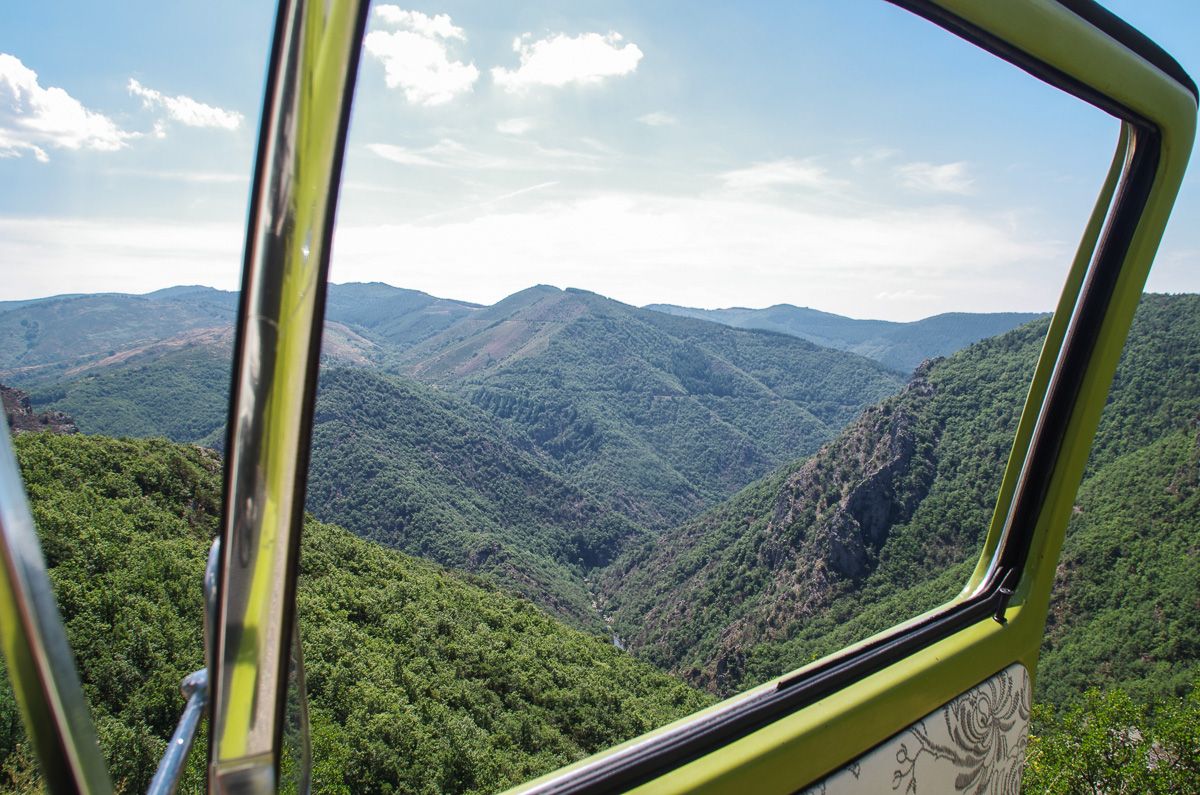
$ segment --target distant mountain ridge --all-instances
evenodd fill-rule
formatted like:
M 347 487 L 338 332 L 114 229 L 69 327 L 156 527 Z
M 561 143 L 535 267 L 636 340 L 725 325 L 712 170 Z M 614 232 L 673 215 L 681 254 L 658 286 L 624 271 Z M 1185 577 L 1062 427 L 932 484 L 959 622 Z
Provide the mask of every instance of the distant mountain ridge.
M 821 345 L 860 354 L 901 372 L 911 372 L 924 360 L 950 354 L 976 341 L 1002 333 L 1042 315 L 1038 313 L 1005 312 L 1001 313 L 944 313 L 908 323 L 879 320 L 860 320 L 809 308 L 780 304 L 761 309 L 733 308 L 707 310 L 666 304 L 652 304 L 643 308 L 670 314 L 708 320 L 739 328 L 767 330 L 796 336 Z
M 583 290 L 535 286 L 486 307 L 374 283 L 329 286 L 323 362 L 398 373 L 452 391 L 529 437 L 568 477 L 622 515 L 647 528 L 662 529 L 716 501 L 779 464 L 810 453 L 866 405 L 898 389 L 903 379 L 869 359 L 820 347 L 800 339 L 642 310 Z M 8 359 L 0 358 L 0 376 L 26 388 L 40 406 L 71 412 L 86 432 L 141 436 L 162 434 L 179 441 L 219 445 L 224 421 L 236 293 L 183 285 L 142 296 L 99 295 L 44 299 L 0 311 L 0 334 L 9 333 Z
M 201 286 L 176 286 L 141 295 L 112 293 L 68 295 L 0 303 L 0 379 L 23 385 L 57 379 L 103 363 L 114 355 L 129 357 L 157 344 L 184 348 L 197 333 L 205 333 L 221 345 L 229 345 L 238 307 L 239 293 Z M 378 283 L 330 285 L 326 307 L 325 356 L 358 364 L 382 359 L 381 346 L 407 347 L 474 312 L 479 306 Z

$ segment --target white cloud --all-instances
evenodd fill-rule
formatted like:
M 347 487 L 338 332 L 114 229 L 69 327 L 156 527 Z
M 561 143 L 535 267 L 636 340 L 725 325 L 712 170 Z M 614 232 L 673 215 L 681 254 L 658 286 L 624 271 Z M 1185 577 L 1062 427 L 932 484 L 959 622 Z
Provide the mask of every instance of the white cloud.
M 88 109 L 60 87 L 41 87 L 37 74 L 12 55 L 0 53 L 0 157 L 18 157 L 27 152 L 43 163 L 50 160 L 46 148 L 55 148 L 76 150 L 115 151 L 124 147 L 128 139 L 133 138 L 138 134 L 124 131 L 105 115 Z
M 967 173 L 967 163 L 960 161 L 941 165 L 924 162 L 913 162 L 896 167 L 896 174 L 905 186 L 918 191 L 941 193 L 970 194 L 974 183 Z
M 226 110 L 200 102 L 184 95 L 170 96 L 145 86 L 135 79 L 131 78 L 126 86 L 130 94 L 141 98 L 144 107 L 148 109 L 162 108 L 170 119 L 190 127 L 215 128 L 233 131 L 240 126 L 244 118 L 241 113 Z M 162 138 L 166 133 L 165 126 L 161 120 L 155 124 L 154 132 L 155 137 Z
M 531 130 L 536 126 L 532 119 L 525 118 L 515 118 L 499 121 L 496 126 L 497 131 L 503 134 L 510 135 L 523 135 Z
M 403 10 L 393 4 L 375 8 L 375 16 L 381 23 L 400 28 L 394 31 L 374 30 L 367 35 L 364 42 L 366 52 L 378 59 L 384 66 L 387 87 L 401 89 L 409 102 L 419 105 L 432 106 L 448 103 L 457 96 L 472 89 L 480 74 L 474 64 L 451 59 L 447 44 L 448 40 L 466 40 L 462 29 L 453 25 L 450 16 L 443 14 L 430 17 L 420 12 Z
M 994 218 L 947 206 L 859 210 L 800 209 L 739 197 L 684 198 L 646 194 L 613 193 L 585 198 L 479 210 L 466 216 L 379 226 L 341 226 L 332 254 L 335 281 L 378 279 L 457 298 L 489 302 L 535 283 L 579 286 L 635 304 L 663 301 L 703 306 L 722 305 L 764 306 L 785 301 L 856 315 L 912 319 L 947 310 L 1043 309 L 1053 305 L 1070 252 L 1064 244 L 1032 238 L 1026 229 L 1012 230 Z M 395 269 L 395 251 L 405 251 L 403 270 Z
M 399 27 L 427 37 L 466 40 L 463 29 L 454 25 L 448 14 L 439 14 L 431 17 L 421 12 L 404 10 L 394 5 L 382 5 L 375 8 L 375 16 L 384 23 Z
M 809 159 L 784 158 L 778 160 L 756 163 L 744 168 L 734 170 L 718 175 L 726 188 L 736 192 L 753 192 L 782 187 L 789 187 L 827 190 L 840 184 L 825 169 Z
M 637 121 L 652 127 L 667 126 L 678 124 L 678 119 L 673 115 L 660 111 L 656 111 L 639 116 Z
M 621 44 L 622 38 L 619 33 L 611 32 L 606 35 L 587 33 L 572 37 L 560 33 L 548 38 L 530 42 L 528 33 L 513 41 L 513 49 L 520 55 L 520 66 L 513 71 L 499 66 L 491 70 L 494 82 L 510 92 L 520 92 L 537 85 L 560 87 L 571 83 L 596 84 L 608 77 L 625 75 L 634 72 L 643 56 L 642 50 L 632 43 Z

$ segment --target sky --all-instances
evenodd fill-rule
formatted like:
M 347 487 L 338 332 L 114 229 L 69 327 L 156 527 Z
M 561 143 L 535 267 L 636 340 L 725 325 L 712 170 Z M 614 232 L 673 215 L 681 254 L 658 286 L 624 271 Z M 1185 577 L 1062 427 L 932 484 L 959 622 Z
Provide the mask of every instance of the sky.
M 910 320 L 946 311 L 1037 311 L 1051 308 L 1111 156 L 1118 129 L 1115 120 L 881 0 L 717 4 L 708 2 L 400 2 L 372 7 L 351 123 L 331 267 L 332 282 L 376 281 L 485 304 L 537 283 L 586 288 L 635 305 L 660 302 L 712 308 L 790 303 L 858 317 Z M 11 3 L 0 9 L 0 301 L 82 292 L 144 292 L 181 283 L 236 289 L 273 11 L 269 2 L 120 2 Z M 1148 285 L 1149 290 L 1200 292 L 1200 166 L 1192 164 Z M 1200 76 L 1200 4 L 1192 0 L 1113 0 L 1106 5 L 1164 46 L 1194 76 Z

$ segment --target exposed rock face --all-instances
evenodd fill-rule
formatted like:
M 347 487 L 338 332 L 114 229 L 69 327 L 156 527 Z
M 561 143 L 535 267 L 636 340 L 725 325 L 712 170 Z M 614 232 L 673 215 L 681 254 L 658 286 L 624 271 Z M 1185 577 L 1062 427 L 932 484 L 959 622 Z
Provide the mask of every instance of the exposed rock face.
M 823 610 L 848 588 L 864 579 L 878 565 L 878 552 L 891 528 L 908 520 L 929 489 L 933 479 L 932 443 L 936 429 L 918 427 L 919 407 L 932 396 L 932 389 L 920 370 L 898 398 L 867 410 L 853 426 L 791 475 L 778 496 L 773 517 L 763 532 L 760 563 L 770 566 L 773 574 L 757 609 L 746 613 L 722 630 L 716 650 L 705 667 L 688 672 L 692 683 L 716 692 L 728 692 L 742 677 L 746 650 L 761 642 L 786 638 L 797 624 Z
M 659 543 L 636 575 L 673 584 L 668 594 L 659 590 L 630 633 L 630 647 L 652 660 L 659 649 L 690 648 L 700 652 L 682 664 L 668 657 L 664 661 L 691 683 L 715 693 L 733 692 L 745 676 L 748 650 L 792 637 L 797 629 L 854 589 L 878 567 L 880 551 L 894 528 L 908 521 L 931 488 L 936 470 L 934 452 L 941 430 L 927 409 L 935 391 L 921 367 L 901 394 L 866 410 L 837 438 L 777 482 L 767 504 L 758 497 L 681 526 Z M 690 627 L 713 627 L 712 611 L 719 609 L 729 616 L 711 638 L 687 634 Z M 620 593 L 619 571 L 605 586 L 607 594 Z
M 71 434 L 78 433 L 78 428 L 72 418 L 64 412 L 54 411 L 34 413 L 28 393 L 0 385 L 0 397 L 10 432 L 14 434 L 32 431 L 48 431 L 61 434 Z

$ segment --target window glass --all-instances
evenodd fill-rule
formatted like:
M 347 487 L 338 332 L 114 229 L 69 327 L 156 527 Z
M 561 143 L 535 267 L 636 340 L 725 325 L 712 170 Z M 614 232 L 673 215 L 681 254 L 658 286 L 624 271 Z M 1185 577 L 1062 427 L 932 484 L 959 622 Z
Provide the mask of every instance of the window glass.
M 332 274 L 330 319 L 368 340 L 339 360 L 329 347 L 314 438 L 310 507 L 318 517 L 393 548 L 478 576 L 537 605 L 569 638 L 568 628 L 608 641 L 611 658 L 690 687 L 660 684 L 672 707 L 631 724 L 601 726 L 577 750 L 593 752 L 717 698 L 732 695 L 937 606 L 957 594 L 975 566 L 1048 318 L 1110 158 L 1117 126 L 1108 118 L 887 3 L 861 8 L 689 7 L 682 25 L 679 10 L 620 3 L 580 16 L 533 4 L 518 10 L 449 5 L 418 10 L 376 4 L 368 29 L 349 144 Z M 600 714 L 585 685 L 576 695 L 583 714 Z M 617 663 L 588 657 L 589 682 Z M 488 674 L 476 680 L 484 693 L 508 688 Z M 607 698 L 634 698 L 613 676 Z M 545 656 L 537 672 L 568 664 Z

